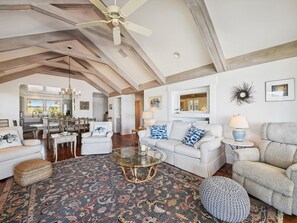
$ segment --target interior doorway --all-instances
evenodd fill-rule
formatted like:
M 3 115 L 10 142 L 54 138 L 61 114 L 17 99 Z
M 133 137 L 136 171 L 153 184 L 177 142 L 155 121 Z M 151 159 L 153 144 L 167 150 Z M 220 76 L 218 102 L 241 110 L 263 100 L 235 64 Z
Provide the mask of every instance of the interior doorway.
M 135 127 L 137 130 L 140 126 L 141 110 L 141 105 L 140 101 L 136 101 L 135 104 Z

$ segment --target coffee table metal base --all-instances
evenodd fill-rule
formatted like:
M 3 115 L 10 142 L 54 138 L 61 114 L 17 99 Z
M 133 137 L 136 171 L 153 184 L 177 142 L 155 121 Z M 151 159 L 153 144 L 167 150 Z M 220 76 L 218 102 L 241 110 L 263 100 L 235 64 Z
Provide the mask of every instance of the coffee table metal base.
M 123 174 L 125 178 L 128 182 L 137 183 L 143 183 L 148 181 L 157 175 L 158 165 L 154 165 L 150 167 L 121 167 L 123 172 Z M 139 179 L 138 170 L 141 168 L 147 168 L 147 174 L 144 175 L 146 177 L 143 177 L 143 173 L 142 175 L 141 173 L 142 177 L 140 178 Z

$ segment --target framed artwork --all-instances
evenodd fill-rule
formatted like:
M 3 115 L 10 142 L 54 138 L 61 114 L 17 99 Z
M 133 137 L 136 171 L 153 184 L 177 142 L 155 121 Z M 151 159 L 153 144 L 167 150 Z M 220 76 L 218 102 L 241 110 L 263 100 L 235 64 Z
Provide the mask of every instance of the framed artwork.
M 274 101 L 286 101 L 295 100 L 295 78 L 290 78 L 292 79 L 285 79 L 281 80 L 269 81 L 265 82 L 265 99 L 267 102 Z
M 149 109 L 152 110 L 159 110 L 161 109 L 162 97 L 163 96 L 152 96 L 154 97 L 149 97 Z
M 87 101 L 80 101 L 80 110 L 89 110 L 89 102 Z

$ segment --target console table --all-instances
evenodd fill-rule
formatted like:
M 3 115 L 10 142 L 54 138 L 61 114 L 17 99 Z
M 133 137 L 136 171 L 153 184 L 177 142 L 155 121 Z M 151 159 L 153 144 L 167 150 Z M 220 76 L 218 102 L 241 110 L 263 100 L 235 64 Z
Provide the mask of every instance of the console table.
M 57 162 L 58 156 L 58 151 L 57 153 L 58 145 L 58 144 L 65 143 L 71 142 L 71 154 L 73 154 L 73 143 L 74 145 L 74 156 L 76 159 L 76 152 L 77 138 L 78 134 L 76 133 L 64 133 L 66 134 L 61 133 L 59 134 L 51 134 L 51 138 L 53 139 L 54 143 L 54 152 L 55 162 Z

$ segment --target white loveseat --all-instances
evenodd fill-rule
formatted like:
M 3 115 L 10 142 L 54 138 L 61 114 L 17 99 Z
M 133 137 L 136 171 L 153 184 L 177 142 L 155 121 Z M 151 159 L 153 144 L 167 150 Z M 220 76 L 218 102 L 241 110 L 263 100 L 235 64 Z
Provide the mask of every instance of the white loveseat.
M 157 121 L 155 125 L 160 125 L 167 124 L 167 135 L 168 139 L 151 139 L 150 128 L 138 132 L 140 144 L 147 144 L 158 148 L 165 152 L 167 156 L 166 162 L 185 170 L 206 178 L 213 175 L 217 171 L 225 164 L 225 153 L 223 147 L 221 146 L 222 130 L 222 126 L 215 124 L 209 124 L 198 122 L 185 122 L 181 121 L 163 122 Z M 191 124 L 197 128 L 205 130 L 205 134 L 193 147 L 183 144 L 182 141 L 191 127 Z
M 23 131 L 21 126 L 16 126 L 18 127 L 12 127 L 0 128 L 0 141 L 4 140 L 5 142 L 5 136 L 7 132 L 11 132 L 18 136 L 13 136 L 18 138 L 21 142 L 21 146 L 14 146 L 0 149 L 0 180 L 8 177 L 13 176 L 13 171 L 15 166 L 19 163 L 27 160 L 36 159 L 41 159 L 43 158 L 41 141 L 37 139 L 33 139 L 25 140 L 23 138 Z

